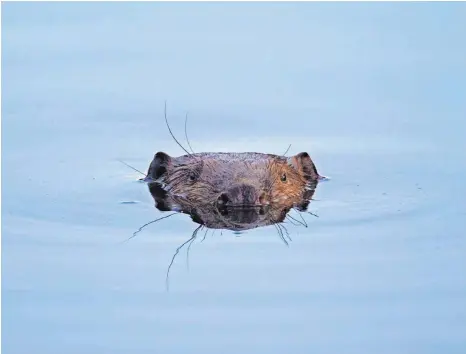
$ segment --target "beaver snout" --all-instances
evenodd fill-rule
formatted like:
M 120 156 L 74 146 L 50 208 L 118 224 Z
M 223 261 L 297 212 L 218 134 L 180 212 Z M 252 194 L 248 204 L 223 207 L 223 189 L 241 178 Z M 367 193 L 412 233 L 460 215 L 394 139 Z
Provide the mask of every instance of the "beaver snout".
M 235 186 L 220 195 L 218 199 L 218 203 L 226 206 L 245 205 L 263 205 L 265 201 L 265 193 L 263 192 L 259 193 L 255 187 L 249 185 L 244 184 Z

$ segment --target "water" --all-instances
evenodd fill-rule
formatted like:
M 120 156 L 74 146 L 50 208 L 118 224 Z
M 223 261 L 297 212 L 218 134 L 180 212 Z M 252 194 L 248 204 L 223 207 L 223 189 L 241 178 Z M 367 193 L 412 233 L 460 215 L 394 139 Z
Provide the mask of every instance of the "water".
M 466 349 L 466 270 L 465 207 L 465 65 L 466 7 L 462 4 L 329 4 L 311 4 L 51 3 L 6 3 L 2 7 L 2 347 L 4 353 L 252 353 L 464 353 Z M 170 292 L 165 289 L 165 272 L 176 248 L 190 237 L 196 226 L 186 215 L 176 215 L 150 225 L 129 241 L 124 243 L 142 224 L 165 215 L 157 210 L 140 175 L 119 162 L 119 158 L 145 172 L 156 150 L 176 156 L 183 152 L 170 137 L 163 121 L 163 104 L 166 99 L 172 128 L 183 143 L 185 114 L 189 110 L 188 133 L 194 151 L 250 151 L 283 153 L 291 142 L 289 156 L 307 150 L 322 174 L 332 179 L 319 185 L 309 210 L 319 216 L 306 215 L 308 228 L 287 225 L 293 241 L 286 248 L 272 226 L 241 233 L 217 232 L 192 245 L 188 264 L 184 250 L 179 253 L 170 273 Z

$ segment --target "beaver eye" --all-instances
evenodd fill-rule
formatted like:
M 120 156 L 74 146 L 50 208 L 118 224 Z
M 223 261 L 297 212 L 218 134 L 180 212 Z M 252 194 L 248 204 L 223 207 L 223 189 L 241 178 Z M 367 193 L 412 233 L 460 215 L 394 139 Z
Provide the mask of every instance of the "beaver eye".
M 191 182 L 192 180 L 192 182 L 196 180 L 196 174 L 194 172 L 190 172 L 188 177 Z
M 281 180 L 282 182 L 286 182 L 287 178 L 285 173 L 284 172 L 281 176 Z

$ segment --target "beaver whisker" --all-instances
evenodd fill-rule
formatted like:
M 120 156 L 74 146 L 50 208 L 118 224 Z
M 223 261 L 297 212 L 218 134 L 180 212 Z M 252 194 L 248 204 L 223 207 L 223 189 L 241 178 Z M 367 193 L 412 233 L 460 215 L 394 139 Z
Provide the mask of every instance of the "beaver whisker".
M 189 244 L 187 250 L 186 259 L 187 269 L 189 272 L 189 254 L 191 246 L 194 243 L 192 242 L 190 243 Z M 205 238 L 209 229 L 207 227 L 206 230 L 202 240 L 202 242 Z
M 195 154 L 195 153 L 192 148 L 189 141 L 187 133 L 187 124 L 188 116 L 188 112 L 186 112 L 185 121 L 185 137 L 189 147 L 192 153 Z
M 188 152 L 176 138 L 173 133 L 169 125 L 167 118 L 167 105 L 165 100 L 164 113 L 165 121 L 170 134 L 175 141 L 188 155 L 192 156 L 192 154 Z
M 209 229 L 206 227 L 206 230 L 202 240 L 205 240 L 207 234 Z
M 286 216 L 286 220 L 291 224 L 295 226 L 299 226 L 300 224 L 301 223 L 293 222 L 290 218 L 289 220 L 288 216 Z
M 320 216 L 311 212 L 307 211 L 306 213 L 307 213 L 313 216 L 318 218 Z
M 137 172 L 141 174 L 145 177 L 147 177 L 147 174 L 144 173 L 130 165 L 123 161 L 119 159 L 116 160 L 118 161 L 130 168 Z
M 285 244 L 286 246 L 290 246 L 289 245 L 285 238 L 283 234 L 283 232 L 277 225 L 279 224 L 273 224 L 273 225 L 276 229 L 279 235 L 279 236 Z
M 298 214 L 301 218 L 302 220 L 306 225 L 306 227 L 308 227 L 307 223 L 299 211 Z
M 292 240 L 287 229 L 285 225 L 280 224 L 276 224 L 284 230 L 289 241 L 291 242 Z
M 278 224 L 275 224 L 278 231 L 278 234 L 287 247 L 289 247 L 288 241 L 285 238 L 285 234 L 284 236 L 283 231 Z
M 201 243 L 205 241 L 207 233 L 207 230 L 203 237 L 201 241 Z M 211 237 L 213 237 L 215 233 L 216 229 L 212 229 L 212 232 Z
M 293 144 L 289 144 L 288 148 L 287 149 L 284 154 L 281 155 L 284 156 L 288 153 L 288 152 L 292 145 Z
M 298 221 L 291 217 L 292 216 L 287 215 L 286 217 L 286 221 L 287 219 L 292 225 L 297 226 L 301 225 L 305 226 L 299 221 Z M 294 222 L 295 221 L 297 222 Z
M 179 214 L 175 212 L 175 213 L 170 214 L 159 218 L 151 221 L 141 226 L 138 230 L 133 233 L 133 235 L 124 241 L 121 242 L 126 242 L 133 238 L 146 227 L 151 224 L 174 215 Z
M 295 218 L 290 215 L 287 215 L 287 219 L 289 218 L 295 221 L 299 224 L 307 228 L 308 226 L 304 219 L 303 218 L 303 222 L 300 221 L 295 219 Z
M 191 238 L 186 241 L 177 248 L 174 255 L 173 255 L 170 263 L 167 270 L 166 277 L 166 289 L 168 292 L 169 288 L 169 273 L 175 259 L 180 250 L 188 243 L 193 242 L 196 237 L 198 232 L 204 225 L 201 225 L 194 230 L 192 235 Z

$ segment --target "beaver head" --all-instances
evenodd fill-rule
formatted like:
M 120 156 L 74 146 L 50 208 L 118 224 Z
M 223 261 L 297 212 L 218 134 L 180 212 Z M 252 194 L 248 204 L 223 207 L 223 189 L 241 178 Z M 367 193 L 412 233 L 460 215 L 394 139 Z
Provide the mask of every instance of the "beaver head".
M 172 157 L 163 152 L 157 152 L 154 157 L 149 167 L 146 180 L 150 183 L 156 183 L 162 186 L 163 190 L 173 196 L 196 204 L 209 203 L 216 203 L 229 206 L 262 205 L 280 202 L 300 196 L 306 191 L 306 187 L 316 183 L 320 177 L 315 166 L 308 153 L 303 152 L 291 157 L 258 153 L 201 153 L 184 155 L 179 157 Z

